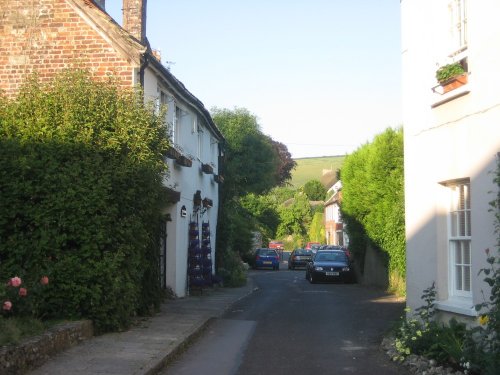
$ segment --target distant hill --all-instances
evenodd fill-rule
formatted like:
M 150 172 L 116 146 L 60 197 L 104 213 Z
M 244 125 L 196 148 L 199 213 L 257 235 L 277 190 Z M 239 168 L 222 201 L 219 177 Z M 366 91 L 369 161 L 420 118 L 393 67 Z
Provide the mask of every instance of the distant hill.
M 297 167 L 292 172 L 291 184 L 296 188 L 303 186 L 307 182 L 314 179 L 318 180 L 327 188 L 331 187 L 335 181 L 336 173 L 337 169 L 340 169 L 346 156 L 324 156 L 322 157 L 304 158 L 294 159 L 297 163 Z

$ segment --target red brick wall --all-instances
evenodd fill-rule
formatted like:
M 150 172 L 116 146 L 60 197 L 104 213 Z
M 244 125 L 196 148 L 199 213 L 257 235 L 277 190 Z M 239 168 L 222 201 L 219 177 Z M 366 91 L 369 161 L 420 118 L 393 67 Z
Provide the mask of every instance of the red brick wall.
M 108 42 L 104 39 L 64 0 L 0 0 L 0 90 L 4 90 L 9 95 L 15 95 L 24 81 L 33 71 L 37 71 L 42 81 L 47 81 L 57 72 L 67 68 L 79 67 L 89 69 L 98 77 L 104 77 L 108 74 L 113 74 L 120 77 L 125 85 L 132 85 L 133 70 L 131 64 L 127 62 L 126 58 L 117 53 Z M 82 5 L 96 7 L 91 2 L 81 0 Z

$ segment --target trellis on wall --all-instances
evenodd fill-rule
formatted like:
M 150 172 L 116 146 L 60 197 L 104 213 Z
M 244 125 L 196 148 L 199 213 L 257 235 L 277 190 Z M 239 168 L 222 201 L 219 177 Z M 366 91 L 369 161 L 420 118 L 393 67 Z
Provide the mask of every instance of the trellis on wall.
M 201 232 L 199 225 L 199 217 L 210 207 L 204 202 L 212 201 L 207 199 L 201 200 L 201 192 L 197 191 L 193 198 L 194 206 L 194 211 L 189 224 L 188 266 L 188 286 L 189 290 L 198 289 L 212 285 L 212 279 L 211 236 L 210 225 L 208 221 L 202 221 Z

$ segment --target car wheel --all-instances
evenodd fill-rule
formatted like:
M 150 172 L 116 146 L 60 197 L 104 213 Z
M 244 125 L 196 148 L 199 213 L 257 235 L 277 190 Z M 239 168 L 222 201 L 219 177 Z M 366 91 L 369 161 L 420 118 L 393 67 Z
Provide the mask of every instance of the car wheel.
M 314 277 L 312 273 L 310 273 L 309 276 L 309 282 L 312 284 L 316 283 L 316 279 Z

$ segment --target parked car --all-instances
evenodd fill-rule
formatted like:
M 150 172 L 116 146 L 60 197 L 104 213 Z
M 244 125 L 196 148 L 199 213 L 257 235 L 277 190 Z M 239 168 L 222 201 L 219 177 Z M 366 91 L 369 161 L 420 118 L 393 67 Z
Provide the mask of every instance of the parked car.
M 267 268 L 269 267 L 275 270 L 279 270 L 279 256 L 278 252 L 274 249 L 264 248 L 260 248 L 256 250 L 254 260 L 254 268 Z
M 355 281 L 355 275 L 350 260 L 343 250 L 318 250 L 306 267 L 306 278 L 311 283 L 315 283 L 319 281 L 335 281 L 351 283 Z
M 337 245 L 324 245 L 320 247 L 319 250 L 341 250 L 345 252 L 349 259 L 351 256 L 351 255 L 349 251 L 346 247 Z
M 288 269 L 294 269 L 297 267 L 304 267 L 308 264 L 307 263 L 311 261 L 312 257 L 313 254 L 311 250 L 301 249 L 294 249 L 290 255 L 288 262 Z
M 312 250 L 314 248 L 318 248 L 316 247 L 321 246 L 321 243 L 319 242 L 307 242 L 305 249 L 308 250 Z

